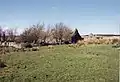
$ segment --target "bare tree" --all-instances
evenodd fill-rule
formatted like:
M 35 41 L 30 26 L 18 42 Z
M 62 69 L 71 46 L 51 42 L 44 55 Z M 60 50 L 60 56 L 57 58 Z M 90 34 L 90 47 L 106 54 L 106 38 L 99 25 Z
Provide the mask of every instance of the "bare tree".
M 60 23 L 62 22 L 55 24 L 54 28 L 52 30 L 53 38 L 57 40 L 55 41 L 61 43 L 65 40 L 70 40 L 72 30 L 62 23 Z
M 6 34 L 4 30 L 2 33 L 2 41 L 5 42 L 6 40 Z
M 6 42 L 6 30 L 5 32 L 1 26 L 0 27 L 0 41 L 4 42 L 5 40 Z
M 51 34 L 51 26 L 49 24 L 46 29 L 43 31 L 42 32 L 42 38 L 43 42 L 47 42 L 50 38 Z
M 71 37 L 72 30 L 68 27 L 62 23 L 61 22 L 54 25 L 55 26 L 48 25 L 46 29 L 45 28 L 44 22 L 43 24 L 39 24 L 33 25 L 29 28 L 26 28 L 22 34 L 20 36 L 21 38 L 20 39 L 24 42 L 31 42 L 29 43 L 35 42 L 36 43 L 37 42 L 42 43 L 40 42 L 45 42 L 43 43 L 50 41 L 50 40 L 54 40 L 55 39 L 57 43 L 62 43 L 64 41 L 70 41 Z
M 0 25 L 0 42 L 2 39 L 2 34 L 3 30 L 2 32 L 2 27 Z
M 42 37 L 43 28 L 44 30 L 44 24 L 36 24 L 38 25 L 33 25 L 29 28 L 25 29 L 25 30 L 21 35 L 22 41 L 25 42 L 33 42 L 33 41 L 37 42 L 38 39 L 42 39 L 43 35 Z
M 8 41 L 15 41 L 16 33 L 17 33 L 16 28 L 10 28 L 6 30 L 6 34 L 8 35 Z
M 71 41 L 72 34 L 73 32 L 70 28 L 66 27 L 64 29 L 64 36 L 63 34 L 64 41 Z
M 57 40 L 55 41 L 58 42 L 62 41 L 63 33 L 63 27 L 64 29 L 63 23 L 58 23 L 56 24 L 55 24 L 53 29 L 52 30 L 53 38 Z

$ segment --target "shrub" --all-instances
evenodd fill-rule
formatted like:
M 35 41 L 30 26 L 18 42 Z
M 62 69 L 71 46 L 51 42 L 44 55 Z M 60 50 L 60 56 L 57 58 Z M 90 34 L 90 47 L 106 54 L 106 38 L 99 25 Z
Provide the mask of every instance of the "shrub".
M 22 43 L 21 46 L 25 48 L 32 48 L 32 45 L 29 43 Z
M 99 39 L 95 39 L 94 44 L 100 44 L 100 43 Z
M 70 44 L 70 42 L 69 41 L 65 41 L 64 44 Z
M 80 46 L 85 45 L 85 42 L 80 40 L 80 42 L 79 40 L 77 44 Z
M 96 39 L 87 39 L 85 42 L 85 44 L 88 44 L 86 45 L 91 44 L 95 44 L 96 42 L 95 43 Z
M 101 44 L 105 44 L 105 41 L 107 40 L 103 39 L 99 39 L 99 43 Z
M 112 44 L 116 44 L 120 42 L 120 39 L 114 38 L 116 39 L 112 39 Z

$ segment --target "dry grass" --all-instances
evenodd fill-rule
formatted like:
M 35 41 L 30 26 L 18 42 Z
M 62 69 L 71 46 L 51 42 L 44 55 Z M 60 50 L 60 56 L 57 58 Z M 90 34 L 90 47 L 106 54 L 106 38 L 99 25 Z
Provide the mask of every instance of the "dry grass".
M 103 39 L 105 38 L 101 39 L 91 38 L 87 39 L 83 40 L 85 41 L 78 41 L 77 45 L 78 44 L 81 46 L 82 45 L 95 44 L 119 44 L 120 43 L 120 39 Z

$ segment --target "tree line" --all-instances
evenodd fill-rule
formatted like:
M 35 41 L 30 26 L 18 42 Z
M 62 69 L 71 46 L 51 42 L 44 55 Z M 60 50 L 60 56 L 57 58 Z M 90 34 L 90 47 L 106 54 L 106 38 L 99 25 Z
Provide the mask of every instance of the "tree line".
M 58 43 L 68 42 L 71 41 L 71 37 L 73 32 L 71 28 L 70 28 L 66 25 L 64 23 L 60 22 L 61 23 L 57 23 L 53 25 L 50 25 L 46 26 L 43 22 L 41 25 L 41 23 L 33 25 L 28 28 L 25 28 L 23 32 L 19 35 L 15 35 L 17 34 L 17 30 L 16 32 L 17 29 L 13 28 L 10 28 L 4 31 L 3 30 L 1 26 L 0 28 L 0 40 L 3 41 L 13 41 L 18 43 L 22 42 L 26 43 L 24 42 L 34 43 L 32 42 L 37 43 L 42 43 L 40 42 L 47 43 L 53 42 Z

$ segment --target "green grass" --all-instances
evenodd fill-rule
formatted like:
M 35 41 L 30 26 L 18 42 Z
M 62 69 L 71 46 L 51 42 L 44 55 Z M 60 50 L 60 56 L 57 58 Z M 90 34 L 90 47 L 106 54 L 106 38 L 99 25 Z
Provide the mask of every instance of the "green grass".
M 61 46 L 55 46 L 54 49 L 50 49 L 49 51 L 48 47 L 42 47 L 41 46 L 40 51 L 34 52 L 18 52 L 12 53 L 2 56 L 2 60 L 7 63 L 7 67 L 3 69 L 0 69 L 0 82 L 118 82 L 119 76 L 119 52 L 118 50 L 113 48 L 109 45 L 97 45 L 95 46 L 91 45 L 89 46 L 76 48 L 76 49 L 71 47 L 71 48 L 65 45 Z

